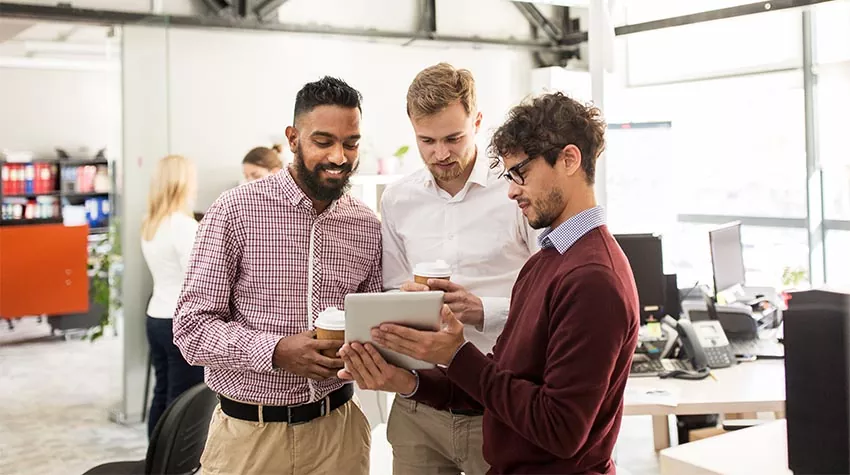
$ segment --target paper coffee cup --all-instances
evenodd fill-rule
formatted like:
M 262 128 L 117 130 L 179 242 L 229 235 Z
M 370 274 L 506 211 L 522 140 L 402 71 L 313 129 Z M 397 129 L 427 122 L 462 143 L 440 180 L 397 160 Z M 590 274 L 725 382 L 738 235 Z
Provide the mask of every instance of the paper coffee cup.
M 316 334 L 316 338 L 322 340 L 337 340 L 344 341 L 345 333 L 345 312 L 335 307 L 329 307 L 319 314 L 315 322 Z M 329 349 L 321 351 L 324 355 L 332 358 L 336 358 L 338 349 Z
M 439 279 L 450 280 L 452 272 L 450 265 L 443 260 L 438 260 L 433 262 L 424 262 L 417 264 L 414 268 L 414 281 L 417 283 L 427 285 L 428 279 Z

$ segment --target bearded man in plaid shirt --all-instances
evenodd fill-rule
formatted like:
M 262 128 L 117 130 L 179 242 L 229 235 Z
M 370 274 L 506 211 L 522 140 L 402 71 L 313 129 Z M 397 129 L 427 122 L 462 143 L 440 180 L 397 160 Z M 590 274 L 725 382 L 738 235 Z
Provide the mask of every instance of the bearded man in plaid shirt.
M 204 473 L 224 474 L 311 473 L 369 473 L 370 425 L 352 397 L 353 387 L 336 378 L 337 370 L 343 367 L 342 359 L 323 356 L 319 351 L 339 348 L 343 342 L 314 340 L 314 320 L 326 307 L 343 307 L 345 294 L 356 292 L 379 292 L 382 288 L 380 221 L 366 205 L 347 194 L 350 176 L 357 169 L 361 111 L 359 92 L 341 80 L 327 77 L 304 86 L 295 98 L 294 124 L 285 130 L 294 159 L 292 165 L 276 174 L 229 190 L 218 198 L 202 219 L 174 320 L 174 341 L 190 364 L 204 366 L 206 384 L 220 396 L 220 404 L 214 412 L 201 464 Z

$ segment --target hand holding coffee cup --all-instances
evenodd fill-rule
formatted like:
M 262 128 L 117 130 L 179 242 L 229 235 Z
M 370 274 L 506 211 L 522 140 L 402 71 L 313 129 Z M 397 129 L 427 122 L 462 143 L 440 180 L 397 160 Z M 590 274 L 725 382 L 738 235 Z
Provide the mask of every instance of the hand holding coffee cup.
M 428 285 L 428 279 L 434 279 L 451 280 L 451 276 L 452 272 L 451 267 L 445 260 L 438 260 L 433 262 L 424 262 L 416 264 L 413 271 L 414 275 L 414 280 L 417 284 Z
M 320 340 L 336 340 L 340 341 L 340 347 L 345 338 L 345 312 L 335 307 L 329 307 L 320 313 L 315 323 L 316 331 L 316 338 Z M 321 351 L 322 354 L 331 358 L 337 358 L 338 349 L 330 349 Z

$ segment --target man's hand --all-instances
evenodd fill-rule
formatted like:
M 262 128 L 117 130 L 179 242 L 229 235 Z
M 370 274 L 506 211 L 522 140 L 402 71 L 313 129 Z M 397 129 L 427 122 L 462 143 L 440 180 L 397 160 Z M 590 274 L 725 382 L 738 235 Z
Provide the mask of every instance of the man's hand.
M 394 324 L 383 324 L 376 328 L 372 329 L 371 335 L 374 342 L 385 348 L 425 361 L 436 364 L 446 365 L 450 363 L 458 349 L 464 344 L 463 324 L 455 318 L 448 305 L 444 305 L 441 312 L 442 328 L 438 331 L 421 331 Z
M 379 390 L 404 394 L 409 394 L 415 390 L 416 384 L 416 376 L 404 369 L 388 364 L 374 347 L 370 343 L 362 344 L 353 342 L 343 346 L 340 353 L 346 367 L 338 372 L 338 378 L 345 380 L 354 380 L 360 389 L 369 390 Z
M 326 357 L 319 352 L 323 350 L 338 350 L 344 342 L 340 340 L 315 340 L 315 331 L 308 331 L 280 339 L 275 348 L 272 361 L 275 367 L 300 376 L 319 381 L 336 376 L 336 371 L 344 366 L 342 359 Z
M 414 292 L 431 291 L 430 287 L 427 285 L 418 283 L 414 281 L 406 281 L 401 285 L 400 290 L 407 292 Z
M 481 328 L 484 321 L 484 314 L 483 303 L 481 299 L 468 291 L 462 286 L 445 279 L 429 279 L 427 285 L 409 281 L 405 282 L 401 287 L 401 291 L 427 291 L 431 290 L 444 292 L 444 303 L 447 304 L 458 320 L 464 324 Z

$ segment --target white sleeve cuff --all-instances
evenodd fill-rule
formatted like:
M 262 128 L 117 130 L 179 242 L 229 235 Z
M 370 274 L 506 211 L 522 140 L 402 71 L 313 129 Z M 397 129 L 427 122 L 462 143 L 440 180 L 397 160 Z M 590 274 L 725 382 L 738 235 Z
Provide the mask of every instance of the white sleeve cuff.
M 494 342 L 501 333 L 505 326 L 508 317 L 510 305 L 510 299 L 501 297 L 480 297 L 482 302 L 484 313 L 484 319 L 483 328 L 478 330 Z
M 414 375 L 416 378 L 416 383 L 414 389 L 411 393 L 405 394 L 403 394 L 399 393 L 398 395 L 403 398 L 409 398 L 415 395 L 418 390 L 420 381 L 418 373 L 416 370 L 411 370 L 411 371 Z

